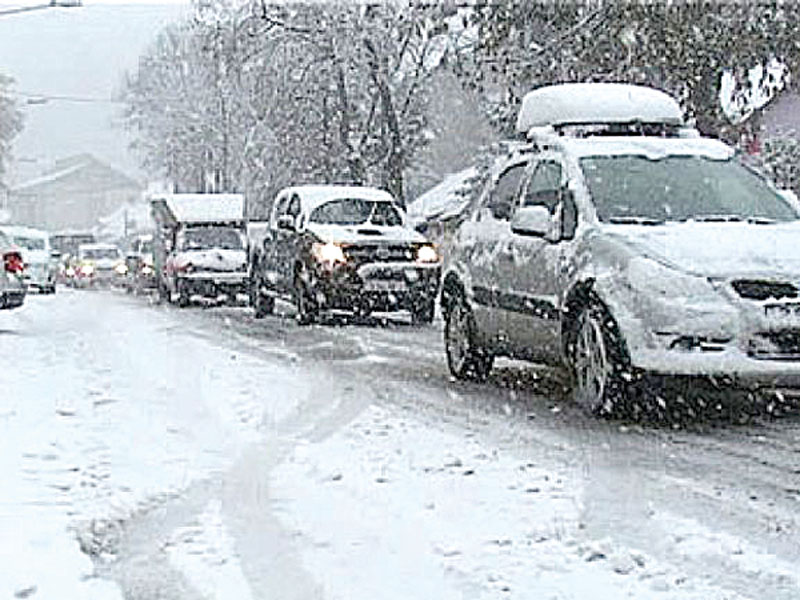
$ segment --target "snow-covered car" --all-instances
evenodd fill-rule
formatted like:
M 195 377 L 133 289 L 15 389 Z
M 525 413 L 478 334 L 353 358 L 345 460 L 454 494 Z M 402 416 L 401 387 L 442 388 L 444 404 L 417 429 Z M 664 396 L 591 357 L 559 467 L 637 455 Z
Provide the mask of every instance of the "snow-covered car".
M 73 286 L 82 288 L 120 285 L 123 281 L 127 271 L 121 252 L 117 246 L 108 243 L 79 244 L 76 258 L 72 268 L 74 272 L 71 280 Z
M 208 299 L 217 300 L 221 298 L 229 304 L 237 304 L 247 293 L 247 273 L 246 255 L 242 230 L 238 226 L 218 224 L 190 224 L 180 228 L 175 235 L 175 246 L 166 259 L 165 266 L 165 282 L 170 299 L 176 294 L 178 305 L 187 306 L 194 296 Z
M 23 278 L 24 266 L 21 252 L 1 230 L 0 233 L 0 255 L 3 261 L 0 271 L 0 309 L 11 309 L 21 306 L 24 302 L 26 290 Z
M 433 319 L 441 269 L 441 263 L 437 249 L 420 234 L 406 225 L 404 213 L 388 192 L 368 187 L 325 185 L 284 188 L 276 197 L 261 252 L 257 254 L 257 263 L 251 270 L 255 314 L 262 316 L 272 311 L 275 298 L 281 296 L 295 303 L 299 323 L 314 321 L 321 310 L 337 309 L 353 311 L 365 315 L 375 310 L 386 311 L 408 310 L 415 322 L 426 323 Z
M 574 400 L 595 412 L 607 412 L 655 379 L 701 378 L 766 393 L 788 391 L 800 386 L 800 227 L 797 209 L 765 179 L 742 162 L 732 148 L 684 126 L 680 108 L 672 98 L 654 89 L 618 84 L 569 84 L 540 88 L 525 96 L 518 118 L 518 131 L 528 136 L 529 146 L 501 161 L 467 222 L 461 227 L 452 250 L 453 262 L 444 278 L 441 300 L 445 323 L 445 343 L 448 366 L 455 377 L 483 379 L 491 372 L 494 356 L 507 356 L 569 367 Z
M 125 257 L 126 271 L 124 285 L 126 291 L 133 293 L 142 293 L 156 288 L 157 283 L 155 273 L 153 247 L 153 234 L 142 234 L 137 236 L 131 241 L 130 248 Z
M 6 235 L 20 250 L 25 267 L 24 274 L 25 283 L 29 290 L 35 289 L 42 293 L 56 293 L 56 281 L 59 273 L 58 254 L 54 255 L 50 244 L 49 235 L 46 231 L 22 226 L 3 226 L 1 229 Z

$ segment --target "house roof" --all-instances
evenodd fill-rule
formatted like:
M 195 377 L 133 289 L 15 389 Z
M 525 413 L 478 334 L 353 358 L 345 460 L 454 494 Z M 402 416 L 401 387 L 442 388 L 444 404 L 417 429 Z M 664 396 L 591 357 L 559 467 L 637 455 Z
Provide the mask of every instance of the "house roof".
M 57 161 L 53 169 L 43 175 L 17 185 L 12 191 L 20 193 L 35 193 L 52 186 L 57 186 L 68 182 L 84 180 L 94 189 L 101 189 L 139 188 L 140 186 L 134 179 L 106 164 L 90 154 L 79 154 Z

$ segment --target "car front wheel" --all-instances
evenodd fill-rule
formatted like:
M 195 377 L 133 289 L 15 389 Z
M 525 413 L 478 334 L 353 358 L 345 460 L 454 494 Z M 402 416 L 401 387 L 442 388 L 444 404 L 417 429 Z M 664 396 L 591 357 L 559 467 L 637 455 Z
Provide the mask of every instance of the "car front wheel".
M 572 378 L 572 395 L 575 402 L 593 414 L 611 414 L 625 396 L 627 385 L 623 375 L 624 365 L 621 340 L 613 319 L 603 307 L 596 304 L 592 304 L 582 309 L 575 326 L 573 339 L 568 353 Z
M 302 272 L 298 272 L 295 277 L 293 289 L 294 301 L 296 309 L 296 319 L 299 324 L 304 325 L 310 324 L 317 320 L 318 312 L 318 308 L 310 294 L 304 281 L 304 277 Z
M 457 379 L 482 381 L 487 378 L 491 370 L 494 357 L 476 343 L 475 321 L 471 310 L 463 297 L 455 299 L 450 309 L 446 311 L 444 333 L 447 362 L 450 371 Z

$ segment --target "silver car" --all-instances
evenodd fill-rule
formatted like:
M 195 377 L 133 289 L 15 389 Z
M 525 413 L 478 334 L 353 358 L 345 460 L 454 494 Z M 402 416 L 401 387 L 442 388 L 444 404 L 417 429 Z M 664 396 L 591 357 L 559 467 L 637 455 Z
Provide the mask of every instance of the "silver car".
M 24 266 L 20 250 L 14 246 L 4 233 L 0 230 L 0 256 L 3 261 L 0 267 L 0 310 L 20 307 L 24 302 L 25 295 L 24 274 Z
M 606 413 L 629 398 L 640 381 L 671 377 L 720 382 L 751 390 L 787 395 L 800 388 L 800 227 L 796 203 L 747 166 L 722 142 L 704 138 L 682 124 L 680 107 L 669 97 L 652 89 L 616 84 L 569 84 L 539 89 L 525 97 L 517 128 L 527 134 L 528 143 L 500 161 L 486 189 L 456 237 L 441 294 L 447 362 L 454 377 L 484 379 L 497 355 L 568 367 L 574 399 L 594 413 Z

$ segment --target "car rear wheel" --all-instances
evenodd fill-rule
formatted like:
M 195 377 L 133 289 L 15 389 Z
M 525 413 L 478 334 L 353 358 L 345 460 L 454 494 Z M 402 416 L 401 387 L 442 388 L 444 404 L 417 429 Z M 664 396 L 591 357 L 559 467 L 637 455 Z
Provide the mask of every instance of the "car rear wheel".
M 575 402 L 593 414 L 611 414 L 625 396 L 627 386 L 623 374 L 625 362 L 622 355 L 622 342 L 613 319 L 603 307 L 597 304 L 592 304 L 581 310 L 575 325 L 574 336 L 568 353 L 572 378 L 572 395 Z
M 447 362 L 450 371 L 457 379 L 482 381 L 487 378 L 491 370 L 494 357 L 476 342 L 475 320 L 471 310 L 463 296 L 455 299 L 450 308 L 446 311 L 444 333 Z
M 296 319 L 299 324 L 304 325 L 310 324 L 316 321 L 318 316 L 318 308 L 307 288 L 302 272 L 300 270 L 295 277 L 293 288 L 294 301 L 296 309 Z
M 254 310 L 254 314 L 255 318 L 260 319 L 274 312 L 274 300 L 272 297 L 263 295 L 260 289 L 260 284 L 257 279 L 252 279 L 250 286 L 250 300 Z

